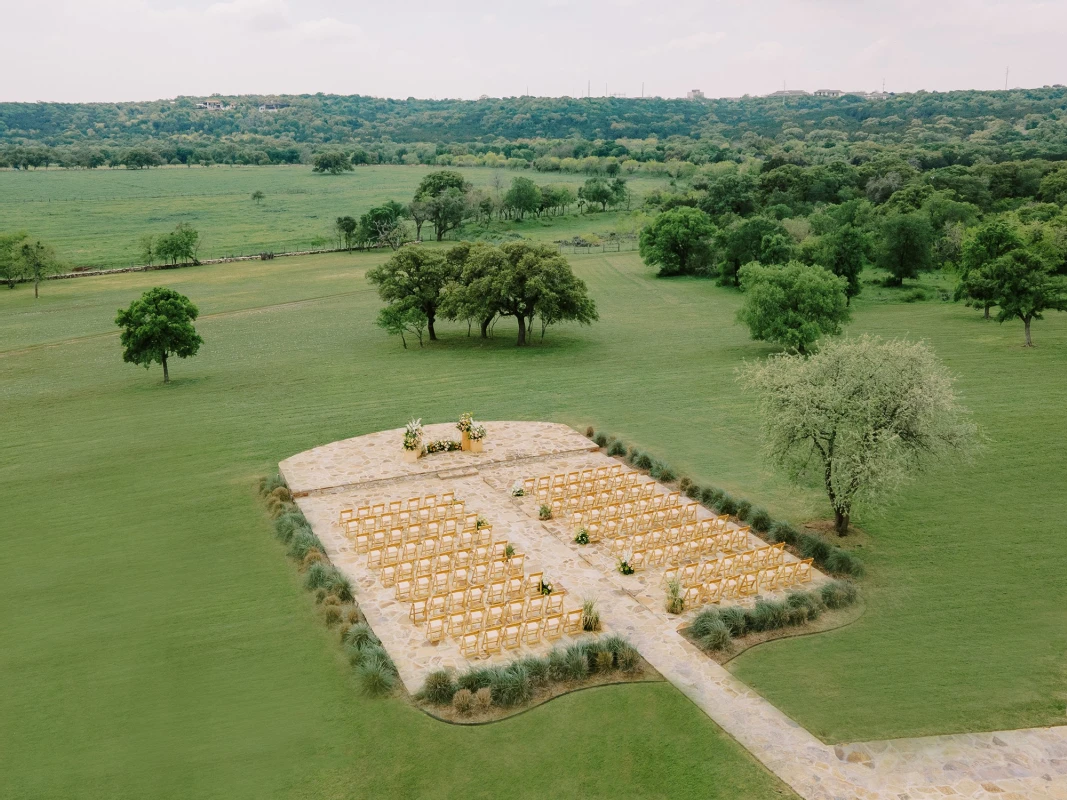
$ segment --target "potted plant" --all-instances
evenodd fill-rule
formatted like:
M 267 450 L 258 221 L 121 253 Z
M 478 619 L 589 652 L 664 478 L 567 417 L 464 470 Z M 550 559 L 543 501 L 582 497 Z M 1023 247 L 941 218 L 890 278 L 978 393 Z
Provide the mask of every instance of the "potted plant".
M 471 448 L 470 432 L 474 424 L 471 412 L 464 412 L 460 417 L 456 427 L 461 431 L 461 449 L 468 452 Z
M 552 519 L 552 514 L 551 507 L 546 504 L 540 505 L 538 515 L 540 520 L 545 521 Z
M 423 447 L 422 443 L 423 427 L 420 419 L 411 419 L 404 430 L 403 440 L 404 460 L 409 463 L 415 463 L 422 454 Z
M 469 448 L 471 452 L 478 453 L 483 452 L 483 442 L 486 436 L 486 429 L 484 425 L 473 423 L 468 434 L 469 440 Z
M 511 489 L 511 495 L 514 497 L 521 497 L 525 496 L 525 492 L 522 482 L 516 481 L 513 485 Z
M 590 541 L 589 535 L 587 529 L 583 527 L 578 530 L 574 539 L 574 543 L 581 545 L 587 545 Z

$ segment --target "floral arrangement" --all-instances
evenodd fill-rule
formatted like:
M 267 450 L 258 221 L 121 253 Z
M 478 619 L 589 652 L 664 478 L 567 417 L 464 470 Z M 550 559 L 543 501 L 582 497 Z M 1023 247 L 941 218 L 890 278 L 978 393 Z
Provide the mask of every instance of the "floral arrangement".
M 403 440 L 403 448 L 408 451 L 419 451 L 422 446 L 423 427 L 420 419 L 411 419 L 405 429 Z
M 574 541 L 576 544 L 583 545 L 589 544 L 590 540 L 588 532 L 585 528 L 580 528 L 575 536 Z
M 632 575 L 635 571 L 633 567 L 629 564 L 627 560 L 619 560 L 618 571 L 624 575 Z
M 489 526 L 488 520 L 484 515 L 479 514 L 476 519 L 476 529 L 481 529 Z
M 521 497 L 525 496 L 525 492 L 522 483 L 517 480 L 513 485 L 511 489 L 511 495 L 514 497 Z
M 539 589 L 541 594 L 546 596 L 551 595 L 553 591 L 553 587 L 551 583 L 546 582 L 542 579 Z
M 471 412 L 467 412 L 460 415 L 456 428 L 462 432 L 470 433 L 474 424 L 473 418 Z
M 539 519 L 543 521 L 550 520 L 552 519 L 552 514 L 551 507 L 543 503 L 539 508 Z
M 426 446 L 426 453 L 448 452 L 459 451 L 463 448 L 459 441 L 451 440 L 439 440 L 429 442 Z
M 468 434 L 469 438 L 473 441 L 483 440 L 487 434 L 485 426 L 477 423 L 472 423 L 472 427 L 469 429 Z

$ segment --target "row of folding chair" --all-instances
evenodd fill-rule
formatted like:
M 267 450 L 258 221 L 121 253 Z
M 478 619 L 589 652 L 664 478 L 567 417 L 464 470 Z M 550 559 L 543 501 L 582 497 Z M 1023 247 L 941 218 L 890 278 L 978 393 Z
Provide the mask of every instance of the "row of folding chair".
M 398 500 L 380 503 L 354 508 L 350 507 L 342 508 L 339 513 L 339 524 L 343 525 L 351 519 L 361 518 L 371 516 L 379 516 L 385 513 L 399 513 L 403 511 L 416 511 L 425 507 L 435 507 L 440 504 L 451 505 L 455 503 L 455 491 L 443 492 L 440 496 L 435 494 L 419 497 L 412 497 L 406 500 Z
M 564 473 L 551 474 L 524 480 L 524 490 L 528 487 L 530 493 L 539 489 L 559 488 L 571 485 L 578 485 L 588 482 L 623 475 L 623 466 L 619 464 L 591 467 Z
M 675 563 L 694 560 L 719 552 L 734 553 L 749 549 L 749 527 L 716 529 L 714 520 L 706 519 L 694 524 L 628 534 L 624 529 L 611 541 L 609 552 L 613 555 L 621 557 L 628 551 L 649 550 L 650 563 L 656 565 L 668 562 Z
M 467 549 L 491 545 L 493 538 L 493 526 L 487 525 L 481 528 L 472 528 L 457 532 L 446 528 L 428 529 L 423 526 L 412 526 L 376 532 L 372 535 L 360 535 L 347 537 L 357 553 L 367 553 L 372 550 L 393 547 L 402 547 L 405 553 L 414 550 L 413 558 L 419 555 Z
M 367 566 L 371 569 L 379 569 L 407 562 L 412 562 L 423 566 L 423 562 L 428 561 L 434 566 L 427 568 L 420 568 L 419 572 L 434 571 L 445 568 L 442 564 L 453 566 L 469 567 L 507 558 L 508 540 L 500 540 L 486 544 L 480 544 L 472 548 L 457 549 L 453 546 L 445 549 L 439 540 L 424 540 L 418 543 L 409 543 L 403 546 L 388 546 L 384 548 L 374 548 L 367 552 Z M 512 554 L 521 566 L 522 560 L 518 554 Z
M 477 514 L 467 514 L 465 504 L 461 501 L 448 505 L 440 505 L 415 512 L 402 511 L 395 513 L 388 512 L 384 514 L 353 518 L 342 523 L 345 532 L 352 535 L 415 525 L 436 525 L 441 528 L 446 525 L 451 528 L 465 529 L 477 526 Z
M 460 652 L 467 658 L 487 657 L 501 652 L 502 649 L 513 650 L 524 644 L 536 646 L 542 639 L 553 640 L 560 638 L 564 634 L 577 634 L 582 632 L 581 610 L 564 613 L 542 619 L 491 627 L 463 634 L 459 639 Z M 438 619 L 427 622 L 427 638 L 431 641 L 439 641 L 445 637 L 445 621 Z
M 811 559 L 802 560 L 745 571 L 732 575 L 723 575 L 710 578 L 703 582 L 686 587 L 683 593 L 683 603 L 687 610 L 702 605 L 718 603 L 724 600 L 752 596 L 762 591 L 772 591 L 812 581 Z
M 691 563 L 667 569 L 661 577 L 664 585 L 676 580 L 684 587 L 701 584 L 718 577 L 727 577 L 755 569 L 785 564 L 784 543 L 777 544 L 746 550 L 738 553 Z
M 539 593 L 530 597 L 520 592 L 511 596 L 502 594 L 492 602 L 485 602 L 490 592 L 478 592 L 476 597 L 472 590 L 466 592 L 456 591 L 413 600 L 409 608 L 409 617 L 416 625 L 430 618 L 443 616 L 447 618 L 449 635 L 457 637 L 463 633 L 509 622 L 524 622 L 530 620 L 539 620 L 545 617 L 564 612 L 564 592 L 560 591 L 547 596 Z
M 591 528 L 599 529 L 603 526 L 614 528 L 627 518 L 633 518 L 635 522 L 644 521 L 646 528 L 656 528 L 689 523 L 696 523 L 698 519 L 698 505 L 694 503 L 673 505 L 655 510 L 642 511 L 629 508 L 624 504 L 611 504 L 593 507 L 587 510 L 574 511 L 571 515 L 571 523 L 575 531 L 583 527 L 592 534 Z
M 394 586 L 398 601 L 427 597 L 435 593 L 471 587 L 481 587 L 498 582 L 509 582 L 509 592 L 521 592 L 525 583 L 524 570 L 525 554 L 518 554 L 510 559 L 503 559 L 468 566 L 444 565 L 436 571 L 420 571 L 409 562 L 401 562 L 396 568 L 388 567 L 383 568 L 381 577 L 384 587 Z
M 652 485 L 656 482 L 651 480 L 643 481 L 643 476 L 635 472 L 622 473 L 573 483 L 558 483 L 550 487 L 542 485 L 530 492 L 541 502 L 547 502 L 552 499 L 569 498 L 585 495 L 592 495 L 608 492 L 623 495 L 635 488 L 643 489 L 646 485 Z

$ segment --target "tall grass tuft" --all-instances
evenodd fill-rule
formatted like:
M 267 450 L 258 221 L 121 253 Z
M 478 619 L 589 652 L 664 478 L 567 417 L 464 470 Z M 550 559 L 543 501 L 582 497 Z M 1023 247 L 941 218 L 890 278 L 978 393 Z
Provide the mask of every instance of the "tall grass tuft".
M 487 686 L 479 688 L 474 694 L 475 702 L 476 707 L 480 710 L 488 710 L 492 704 L 492 696 L 491 689 Z
M 451 703 L 457 690 L 456 683 L 451 672 L 443 669 L 438 669 L 428 674 L 424 683 L 421 694 L 428 701 L 436 705 L 445 705 Z
M 727 628 L 731 636 L 738 637 L 743 636 L 747 631 L 747 621 L 744 609 L 737 606 L 728 606 L 720 610 L 720 618 Z
M 627 452 L 627 448 L 621 441 L 615 440 L 610 445 L 607 452 L 609 456 L 625 456 Z
M 757 533 L 762 534 L 767 533 L 770 529 L 772 524 L 772 520 L 767 510 L 761 507 L 752 508 L 748 521 L 753 530 Z
M 833 547 L 818 536 L 803 531 L 798 538 L 797 547 L 804 558 L 812 558 L 816 563 L 823 564 L 832 551 Z
M 356 669 L 356 675 L 362 692 L 367 696 L 376 697 L 384 696 L 392 692 L 395 686 L 396 679 L 394 667 L 388 657 L 384 658 L 378 655 L 374 655 L 365 659 Z
M 474 696 L 468 689 L 459 689 L 454 694 L 452 700 L 453 707 L 459 714 L 466 714 L 470 712 L 474 705 Z
M 597 433 L 592 437 L 594 442 L 600 447 L 606 447 L 609 440 L 608 436 L 605 433 L 601 432 Z
M 459 675 L 457 679 L 457 686 L 468 690 L 472 692 L 477 692 L 478 690 L 489 686 L 492 678 L 492 669 L 485 667 L 475 667 Z
M 710 606 L 704 608 L 694 617 L 689 629 L 690 634 L 695 638 L 699 639 L 706 633 L 713 629 L 717 625 L 722 624 L 722 620 L 720 614 L 719 609 Z
M 597 609 L 595 599 L 583 599 L 582 614 L 582 627 L 584 631 L 592 632 L 599 631 L 601 626 L 600 614 Z
M 298 561 L 302 561 L 310 550 L 314 549 L 323 550 L 321 543 L 315 535 L 308 529 L 297 529 L 291 538 L 287 552 L 290 557 Z
M 716 487 L 704 487 L 701 492 L 700 499 L 701 503 L 707 507 L 711 508 L 715 508 L 725 493 Z
M 507 666 L 493 670 L 490 688 L 493 702 L 502 707 L 512 707 L 529 701 L 533 694 L 532 684 L 528 671 L 520 661 Z
M 756 601 L 754 608 L 746 612 L 747 627 L 754 632 L 777 630 L 788 625 L 789 613 L 788 606 L 783 602 L 771 600 L 765 600 L 761 598 Z
M 529 676 L 531 683 L 535 686 L 543 686 L 549 681 L 550 677 L 548 659 L 534 656 L 527 656 L 519 661 L 524 668 Z
M 288 488 L 283 478 L 278 472 L 272 475 L 262 477 L 259 482 L 259 488 L 260 494 L 265 496 L 270 494 L 274 490 L 280 487 Z
M 774 543 L 781 542 L 791 546 L 796 546 L 800 535 L 796 528 L 786 521 L 776 521 L 771 525 L 769 539 Z
M 841 580 L 834 580 L 823 585 L 820 590 L 822 601 L 829 608 L 834 609 L 843 608 L 853 604 L 858 599 L 858 591 L 853 583 Z
M 589 660 L 586 649 L 579 645 L 572 645 L 566 649 L 564 656 L 565 674 L 567 680 L 583 680 L 589 675 Z
M 716 616 L 701 627 L 702 633 L 696 638 L 698 644 L 702 649 L 714 651 L 721 651 L 729 648 L 732 641 L 729 629 L 721 618 Z
M 345 632 L 343 636 L 343 641 L 347 645 L 362 649 L 368 646 L 381 644 L 380 642 L 367 623 L 363 622 L 359 622 L 350 626 Z
M 740 521 L 747 521 L 752 511 L 752 503 L 746 499 L 737 500 L 735 515 Z
M 330 566 L 322 561 L 311 565 L 308 569 L 305 575 L 304 585 L 307 590 L 321 589 L 326 589 L 330 579 Z
M 660 464 L 659 473 L 656 477 L 663 483 L 669 483 L 675 480 L 677 476 L 673 468 L 666 464 Z
M 668 581 L 666 603 L 666 611 L 671 614 L 678 615 L 683 613 L 685 609 L 681 582 L 677 580 Z
M 653 461 L 646 453 L 640 453 L 634 463 L 634 464 L 638 469 L 649 470 L 653 467 Z
M 720 514 L 733 515 L 737 510 L 737 501 L 730 495 L 724 492 L 717 502 L 716 507 Z
M 861 578 L 865 573 L 865 569 L 861 561 L 850 552 L 834 546 L 822 565 L 829 572 L 854 578 Z
M 286 512 L 274 520 L 274 527 L 277 538 L 287 545 L 297 531 L 304 530 L 311 534 L 311 530 L 305 518 L 298 508 Z

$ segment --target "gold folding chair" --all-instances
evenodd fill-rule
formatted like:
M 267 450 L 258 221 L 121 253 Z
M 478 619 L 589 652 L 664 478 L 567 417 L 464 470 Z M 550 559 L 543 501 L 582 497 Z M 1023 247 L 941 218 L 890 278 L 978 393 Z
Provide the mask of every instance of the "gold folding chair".
M 416 576 L 414 587 L 414 596 L 416 600 L 421 599 L 429 598 L 432 588 L 433 583 L 432 574 Z
M 367 564 L 369 569 L 381 569 L 384 556 L 384 548 L 375 548 L 368 551 L 368 560 Z
M 443 616 L 439 617 L 431 617 L 428 620 L 426 630 L 426 637 L 429 642 L 433 643 L 437 643 L 445 638 L 446 630 L 446 620 Z
M 473 631 L 464 634 L 460 640 L 460 650 L 462 655 L 469 659 L 477 656 L 481 638 L 481 631 Z
M 525 553 L 517 553 L 508 561 L 508 574 L 512 576 L 520 576 L 524 573 L 525 557 Z
M 525 618 L 528 620 L 539 620 L 544 616 L 546 596 L 539 594 L 528 599 L 525 611 Z
M 484 605 L 485 593 L 483 587 L 478 585 L 467 588 L 466 607 L 470 609 L 478 608 Z
M 550 617 L 546 617 L 543 624 L 542 635 L 548 640 L 557 639 L 562 635 L 563 629 L 563 618 L 562 614 L 557 614 Z
M 739 579 L 737 592 L 739 596 L 751 596 L 757 594 L 759 589 L 759 573 L 755 571 L 742 573 Z
M 414 599 L 414 582 L 413 578 L 402 579 L 395 582 L 395 597 L 398 602 L 409 602 Z
M 505 649 L 515 649 L 519 647 L 521 642 L 522 623 L 512 623 L 504 626 L 503 631 L 503 637 L 502 644 Z
M 431 588 L 431 594 L 443 594 L 447 592 L 449 588 L 451 576 L 451 572 L 447 571 L 440 571 L 433 573 Z
M 540 620 L 528 620 L 522 623 L 522 641 L 529 645 L 534 645 L 540 642 L 541 628 L 541 624 Z
M 453 569 L 452 576 L 452 585 L 454 588 L 465 589 L 470 583 L 470 569 L 466 567 L 457 567 Z
M 629 563 L 631 567 L 634 571 L 639 571 L 645 569 L 647 565 L 648 552 L 644 550 L 639 550 L 632 553 Z
M 523 620 L 526 602 L 524 597 L 519 599 L 513 599 L 507 602 L 505 617 L 508 622 L 518 622 Z
M 465 588 L 454 588 L 448 593 L 447 612 L 452 613 L 461 610 L 465 611 L 467 592 Z
M 487 582 L 489 574 L 489 567 L 487 563 L 475 563 L 470 570 L 470 581 L 472 585 L 483 585 Z
M 455 500 L 455 494 L 454 490 L 452 491 L 448 491 L 441 494 L 439 501 L 441 504 L 452 505 Z
M 471 608 L 468 613 L 465 625 L 468 632 L 477 630 L 481 630 L 485 626 L 486 612 L 484 608 Z
M 420 599 L 412 602 L 409 611 L 409 617 L 414 624 L 418 625 L 427 620 L 427 611 L 428 601 L 424 599 Z
M 797 583 L 806 583 L 811 581 L 812 577 L 812 565 L 813 559 L 808 558 L 798 562 L 796 569 L 796 575 L 795 579 Z
M 524 586 L 526 595 L 532 597 L 540 594 L 541 588 L 541 584 L 543 580 L 543 572 L 536 572 L 526 576 Z
M 551 594 L 543 597 L 546 597 L 545 607 L 544 611 L 545 615 L 561 615 L 563 611 L 563 604 L 565 593 L 564 591 L 555 591 Z
M 500 626 L 489 627 L 484 630 L 482 639 L 481 652 L 487 656 L 499 653 L 501 651 L 502 639 L 502 630 Z
M 583 613 L 581 609 L 574 609 L 565 613 L 563 617 L 563 632 L 569 634 L 578 634 L 582 632 L 582 615 Z
M 724 579 L 718 578 L 704 583 L 703 592 L 703 602 L 706 604 L 716 604 L 720 602 L 723 596 L 723 592 L 725 587 Z
M 380 579 L 383 586 L 387 588 L 395 584 L 397 573 L 397 565 L 389 565 L 382 568 L 380 575 Z
M 791 561 L 781 565 L 779 570 L 778 581 L 781 586 L 788 586 L 793 585 L 796 581 L 796 575 L 799 562 L 795 561 Z
M 507 591 L 507 585 L 505 580 L 500 580 L 489 584 L 487 595 L 487 603 L 491 605 L 499 604 L 505 602 Z
M 505 579 L 507 577 L 509 570 L 507 561 L 501 559 L 490 561 L 488 579 L 490 582 L 494 582 Z

